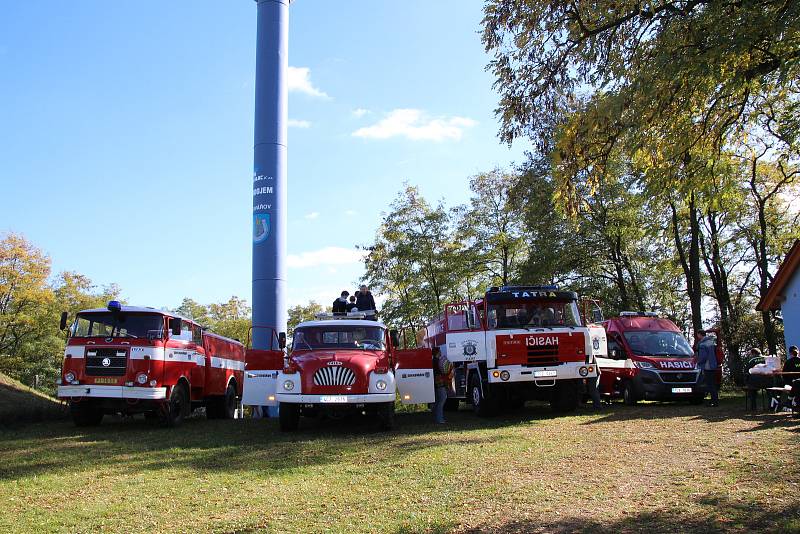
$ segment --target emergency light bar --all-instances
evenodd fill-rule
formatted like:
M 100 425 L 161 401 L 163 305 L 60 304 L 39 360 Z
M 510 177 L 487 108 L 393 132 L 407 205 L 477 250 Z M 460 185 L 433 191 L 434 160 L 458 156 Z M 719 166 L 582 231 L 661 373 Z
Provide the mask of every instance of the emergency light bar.
M 620 311 L 620 317 L 659 317 L 658 313 L 654 312 L 632 311 Z

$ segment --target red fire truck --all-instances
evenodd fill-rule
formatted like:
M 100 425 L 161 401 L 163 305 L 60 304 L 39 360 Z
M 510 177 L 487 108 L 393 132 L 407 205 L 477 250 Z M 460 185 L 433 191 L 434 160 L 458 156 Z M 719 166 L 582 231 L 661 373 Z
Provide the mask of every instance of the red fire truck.
M 606 355 L 606 335 L 601 325 L 583 325 L 579 310 L 577 293 L 560 290 L 554 286 L 507 286 L 490 288 L 482 299 L 447 304 L 443 312 L 420 334 L 422 345 L 441 352 L 454 366 L 454 382 L 448 402 L 451 409 L 462 399 L 471 404 L 478 415 L 489 415 L 504 407 L 514 409 L 530 399 L 549 401 L 554 410 L 561 412 L 572 411 L 578 406 L 585 380 L 597 377 L 595 358 Z
M 600 393 L 608 398 L 623 397 L 625 404 L 634 404 L 640 400 L 686 400 L 696 403 L 702 402 L 705 392 L 701 384 L 700 373 L 696 368 L 694 353 L 692 347 L 675 324 L 668 319 L 659 317 L 655 312 L 620 312 L 620 317 L 611 318 L 603 323 L 608 337 L 608 356 L 597 359 L 601 370 Z
M 277 371 L 275 400 L 267 399 L 266 406 L 278 404 L 280 428 L 285 431 L 297 430 L 301 416 L 338 418 L 354 414 L 375 415 L 382 430 L 392 429 L 397 392 L 404 404 L 431 403 L 434 399 L 431 349 L 398 350 L 399 340 L 396 331 L 389 331 L 382 322 L 365 319 L 368 315 L 362 311 L 341 316 L 320 313 L 315 320 L 300 323 L 293 332 L 292 347 L 285 366 Z
M 110 301 L 106 309 L 85 310 L 78 313 L 70 328 L 57 394 L 59 398 L 68 400 L 74 423 L 79 426 L 99 425 L 105 414 L 119 413 L 129 415 L 142 413 L 148 418 L 158 418 L 168 426 L 176 426 L 197 407 L 205 406 L 208 418 L 233 418 L 242 391 L 245 349 L 241 343 L 203 330 L 196 322 L 173 313 L 149 308 L 122 306 L 118 301 Z M 67 313 L 61 316 L 61 330 L 67 328 Z

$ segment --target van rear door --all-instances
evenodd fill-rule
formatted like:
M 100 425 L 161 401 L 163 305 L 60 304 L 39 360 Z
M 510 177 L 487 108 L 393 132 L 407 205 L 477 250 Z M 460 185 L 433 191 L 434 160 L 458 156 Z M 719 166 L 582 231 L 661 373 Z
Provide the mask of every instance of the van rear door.
M 419 348 L 415 349 L 399 350 L 395 352 L 395 378 L 401 402 L 405 404 L 424 404 L 431 403 L 435 401 L 432 361 L 432 350 L 428 348 Z

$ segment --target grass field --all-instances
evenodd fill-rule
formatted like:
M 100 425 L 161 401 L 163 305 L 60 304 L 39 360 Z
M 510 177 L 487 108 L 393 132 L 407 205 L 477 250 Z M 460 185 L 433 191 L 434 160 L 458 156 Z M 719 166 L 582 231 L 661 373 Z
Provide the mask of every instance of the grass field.
M 741 399 L 729 398 L 719 407 L 650 404 L 633 407 L 615 405 L 598 414 L 585 409 L 569 417 L 553 417 L 545 406 L 531 406 L 513 415 L 484 420 L 464 411 L 450 415 L 448 426 L 433 426 L 429 412 L 398 415 L 397 431 L 374 434 L 364 422 L 304 422 L 298 434 L 281 434 L 272 420 L 215 421 L 193 418 L 178 430 L 161 429 L 144 422 L 107 419 L 101 427 L 87 431 L 63 422 L 37 424 L 2 433 L 0 440 L 0 532 L 383 532 L 627 532 L 800 531 L 800 421 L 785 415 L 747 415 Z

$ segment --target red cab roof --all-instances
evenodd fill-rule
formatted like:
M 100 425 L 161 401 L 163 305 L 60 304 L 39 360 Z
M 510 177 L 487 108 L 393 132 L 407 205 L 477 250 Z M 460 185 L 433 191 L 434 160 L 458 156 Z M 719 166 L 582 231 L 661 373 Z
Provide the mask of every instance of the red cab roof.
M 606 323 L 612 323 L 616 329 L 623 331 L 641 330 L 646 331 L 664 331 L 681 332 L 679 328 L 669 319 L 656 317 L 634 316 L 628 317 L 618 317 L 609 319 Z

